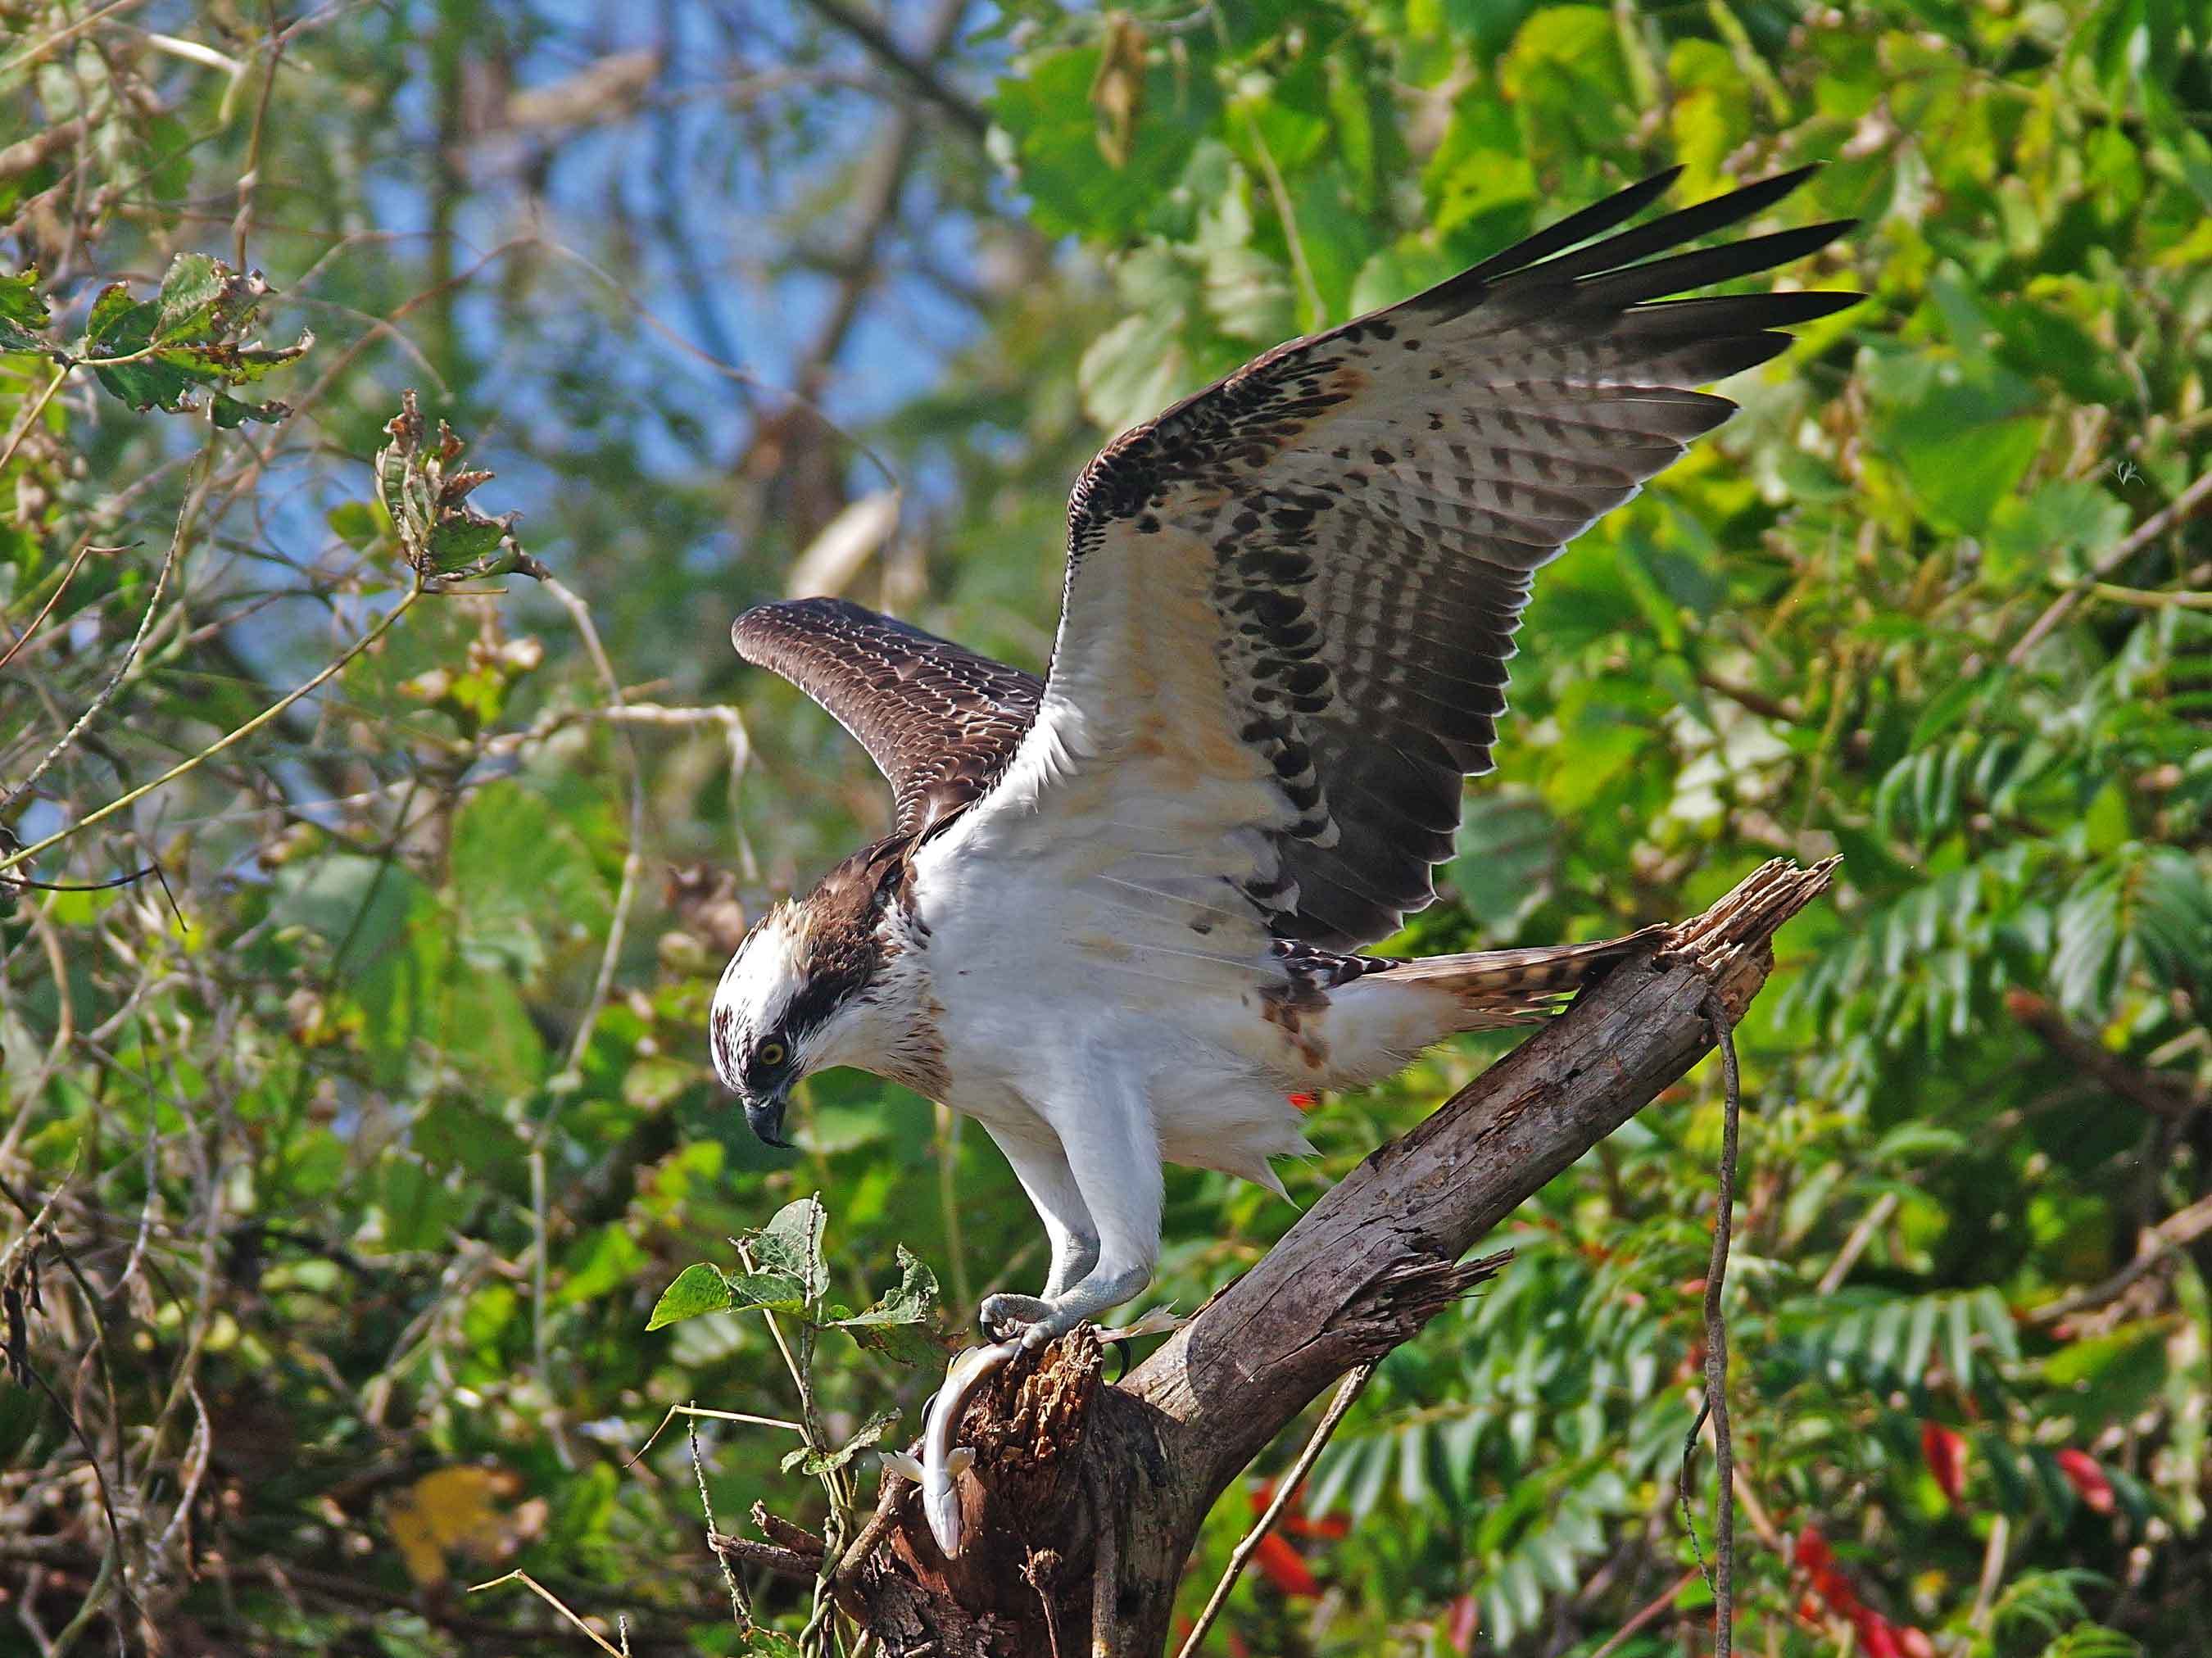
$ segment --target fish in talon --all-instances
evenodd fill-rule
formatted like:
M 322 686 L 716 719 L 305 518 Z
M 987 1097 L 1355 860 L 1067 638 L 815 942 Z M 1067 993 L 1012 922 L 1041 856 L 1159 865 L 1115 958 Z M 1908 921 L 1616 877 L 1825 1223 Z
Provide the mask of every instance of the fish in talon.
M 963 1546 L 957 1480 L 975 1464 L 973 1448 L 951 1443 L 970 1394 L 987 1376 L 1009 1361 L 1022 1347 L 1018 1339 L 987 1346 L 966 1349 L 952 1359 L 945 1381 L 932 1402 L 926 1418 L 920 1460 L 905 1452 L 880 1453 L 884 1467 L 921 1486 L 924 1515 L 938 1546 L 948 1559 L 957 1557 Z

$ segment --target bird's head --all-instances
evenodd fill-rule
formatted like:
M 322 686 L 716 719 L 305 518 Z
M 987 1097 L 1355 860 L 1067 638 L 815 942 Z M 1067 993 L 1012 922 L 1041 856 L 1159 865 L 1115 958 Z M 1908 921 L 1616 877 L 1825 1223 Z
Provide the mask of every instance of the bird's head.
M 720 979 L 713 1000 L 709 1032 L 713 1060 L 722 1082 L 740 1097 L 749 1126 L 766 1145 L 786 1146 L 782 1128 L 789 1090 L 813 1071 L 848 1063 L 872 1067 L 874 989 L 888 947 L 879 924 L 888 876 L 872 848 L 838 867 L 803 900 L 778 903 L 747 933 Z

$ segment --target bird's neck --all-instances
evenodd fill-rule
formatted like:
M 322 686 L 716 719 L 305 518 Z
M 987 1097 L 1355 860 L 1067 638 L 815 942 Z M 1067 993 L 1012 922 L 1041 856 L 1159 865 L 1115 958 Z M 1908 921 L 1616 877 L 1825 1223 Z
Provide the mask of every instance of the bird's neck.
M 947 1090 L 941 1029 L 944 1011 L 933 988 L 927 929 L 906 908 L 894 902 L 878 918 L 878 957 L 867 989 L 853 1009 L 840 1035 L 838 1058 L 936 1100 Z

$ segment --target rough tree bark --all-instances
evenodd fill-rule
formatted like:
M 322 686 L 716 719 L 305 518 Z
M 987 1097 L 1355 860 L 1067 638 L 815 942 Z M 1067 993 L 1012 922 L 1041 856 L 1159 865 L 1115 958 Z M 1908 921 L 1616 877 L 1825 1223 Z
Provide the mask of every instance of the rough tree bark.
M 1575 1005 L 1404 1136 L 1380 1148 L 1311 1209 L 1257 1266 L 1216 1297 L 1118 1385 L 1103 1386 L 1098 1347 L 1085 1331 L 996 1373 L 972 1400 L 957 1439 L 977 1448 L 976 1478 L 963 1482 L 967 1548 L 950 1563 L 936 1551 L 909 1485 L 889 1479 L 877 1515 L 836 1573 L 838 1598 L 894 1658 L 1045 1658 L 1162 1653 L 1176 1587 L 1200 1523 L 1218 1496 L 1318 1394 L 1356 1364 L 1379 1358 L 1501 1262 L 1460 1258 L 1527 1198 L 1681 1077 L 1713 1046 L 1705 994 L 1717 987 L 1731 1022 L 1740 1017 L 1771 970 L 1772 933 L 1827 885 L 1834 860 L 1808 870 L 1776 859 L 1647 954 L 1625 961 Z M 820 1543 L 792 1555 L 793 1575 L 820 1570 Z M 763 1546 L 727 1544 L 765 1564 Z M 795 1528 L 771 1521 L 771 1533 L 787 1545 Z

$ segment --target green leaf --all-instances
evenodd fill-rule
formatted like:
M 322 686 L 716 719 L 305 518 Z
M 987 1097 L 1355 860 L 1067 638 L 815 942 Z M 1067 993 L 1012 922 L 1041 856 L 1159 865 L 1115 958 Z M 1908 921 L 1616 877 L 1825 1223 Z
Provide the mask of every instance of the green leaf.
M 896 1256 L 902 1271 L 901 1282 L 866 1310 L 838 1321 L 844 1327 L 889 1326 L 915 1323 L 928 1316 L 939 1292 L 939 1285 L 931 1269 L 902 1245 L 896 1247 Z
M 1986 532 L 1998 505 L 2015 489 L 2041 442 L 2044 401 L 2031 384 L 1983 356 L 1965 361 L 1891 353 L 1869 356 L 1865 378 L 1882 416 L 1878 428 L 1886 450 L 1893 457 L 1923 507 L 1947 531 L 1978 536 Z
M 420 577 L 450 582 L 515 573 L 542 575 L 544 568 L 523 550 L 512 534 L 515 512 L 487 518 L 467 498 L 494 475 L 459 466 L 465 444 L 442 420 L 433 444 L 413 390 L 403 393 L 401 412 L 386 424 L 387 441 L 374 462 L 379 497 L 398 538 L 404 559 Z
M 2130 514 L 2128 507 L 2094 481 L 2069 478 L 2047 481 L 2024 496 L 2007 499 L 1998 504 L 1990 519 L 1990 574 L 2000 580 L 2033 580 L 2075 574 L 2126 532 Z
M 2172 1328 L 2162 1320 L 2136 1321 L 2108 1333 L 2073 1342 L 2044 1363 L 2043 1376 L 2050 1384 L 2076 1394 L 2075 1409 L 2085 1431 L 2092 1431 L 2106 1424 L 2127 1422 L 2153 1401 L 2172 1374 L 2167 1350 Z
M 1899 1367 L 1904 1376 L 1917 1383 L 1925 1374 L 1928 1357 L 1933 1345 L 1940 1308 L 1939 1299 L 1932 1296 L 1917 1299 L 1914 1304 L 1905 1350 Z
M 1136 94 L 1126 155 L 1119 167 L 1109 163 L 1101 151 L 1100 112 L 1093 102 L 1105 49 L 1091 46 L 1032 54 L 1000 83 L 988 105 L 994 121 L 1011 142 L 1012 161 L 1038 227 L 1048 234 L 1079 234 L 1100 242 L 1116 242 L 1139 228 L 1189 158 L 1200 136 L 1212 127 L 1220 101 L 1211 76 L 1180 74 L 1158 53 L 1128 83 Z
M 610 1293 L 627 1284 L 647 1260 L 644 1250 L 620 1223 L 611 1223 L 588 1232 L 565 1253 L 562 1263 L 562 1280 L 554 1300 L 560 1305 L 576 1305 Z
M 111 284 L 96 298 L 79 351 L 104 387 L 135 408 L 178 412 L 197 408 L 201 394 L 209 396 L 214 423 L 225 428 L 280 419 L 289 411 L 282 403 L 252 404 L 224 395 L 222 389 L 251 383 L 304 355 L 313 341 L 307 332 L 291 347 L 272 349 L 246 343 L 245 336 L 269 289 L 258 275 L 241 275 L 207 255 L 182 252 L 173 260 L 155 299 L 133 301 L 125 283 Z
M 901 1412 L 895 1407 L 888 1407 L 877 1412 L 850 1438 L 835 1450 L 823 1451 L 803 1446 L 784 1455 L 780 1465 L 784 1473 L 795 1471 L 810 1475 L 827 1473 L 842 1467 L 859 1452 L 879 1442 L 898 1419 Z
M 1954 1383 L 1963 1388 L 1971 1384 L 1973 1369 L 1974 1309 L 1970 1297 L 1962 1296 L 1950 1298 L 1946 1304 L 1948 1341 L 1944 1357 Z
M 753 1254 L 763 1274 L 778 1276 L 798 1284 L 805 1300 L 818 1300 L 827 1289 L 828 1272 L 822 1248 L 827 1212 L 818 1199 L 810 1197 L 787 1204 L 755 1237 Z
M 686 1268 L 660 1295 L 646 1326 L 648 1332 L 685 1319 L 729 1309 L 735 1304 L 732 1289 L 720 1271 L 709 1264 L 698 1263 Z
M 353 501 L 340 503 L 325 514 L 325 523 L 332 532 L 358 550 L 366 548 L 374 543 L 382 532 L 384 525 L 375 509 L 366 501 Z
M 35 266 L 15 275 L 0 274 L 0 351 L 46 354 L 53 349 L 40 332 L 52 322 L 50 310 L 38 291 L 38 272 Z
M 161 283 L 158 297 L 159 319 L 153 334 L 161 343 L 185 342 L 205 333 L 217 321 L 219 310 L 224 306 L 230 273 L 221 263 L 204 254 L 184 252 L 176 255 Z M 241 281 L 241 292 L 231 297 L 232 310 L 238 310 L 255 292 L 252 277 Z
M 1498 790 L 1469 801 L 1455 839 L 1456 855 L 1446 869 L 1446 879 L 1470 914 L 1492 933 L 1510 935 L 1522 919 L 1552 894 L 1560 832 L 1540 800 L 1521 791 Z
M 804 1315 L 809 1303 L 804 1286 L 799 1279 L 778 1272 L 724 1272 L 723 1278 L 730 1293 L 732 1309 L 747 1311 L 758 1309 Z

